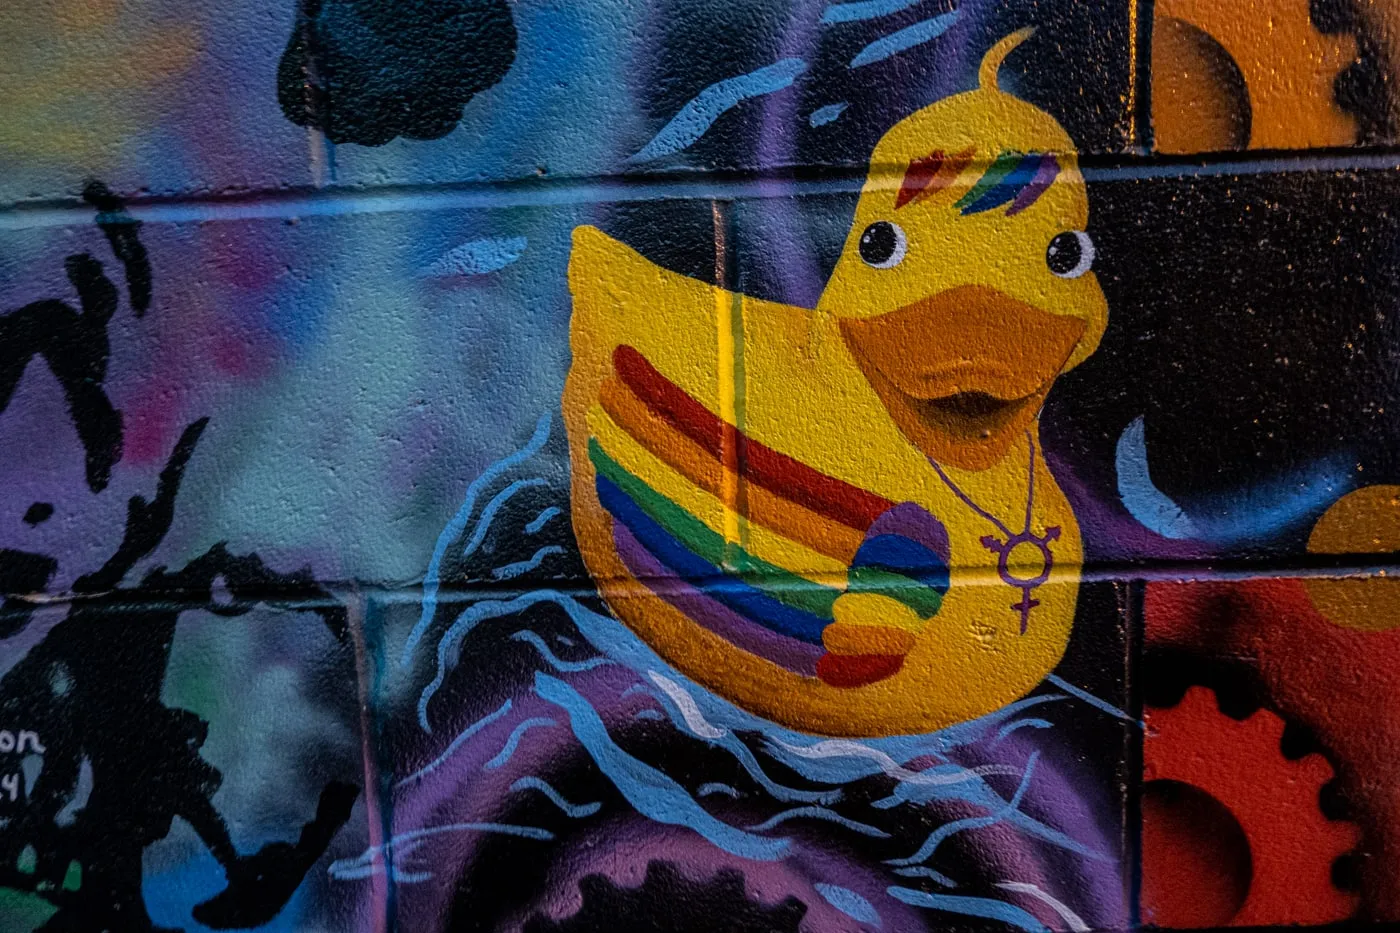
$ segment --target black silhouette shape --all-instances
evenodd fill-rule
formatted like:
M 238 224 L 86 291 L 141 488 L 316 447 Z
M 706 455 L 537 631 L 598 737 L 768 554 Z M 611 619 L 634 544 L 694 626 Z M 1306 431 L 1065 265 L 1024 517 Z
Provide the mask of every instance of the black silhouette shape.
M 48 520 L 52 515 L 54 511 L 54 507 L 51 503 L 43 502 L 35 502 L 27 509 L 23 518 L 24 522 L 32 526 L 36 526 Z
M 234 555 L 218 544 L 179 569 L 156 566 L 136 582 L 127 578 L 156 549 L 174 521 L 177 492 L 208 419 L 188 424 L 158 478 L 154 497 L 131 496 L 123 536 L 103 565 L 75 580 L 66 616 L 0 679 L 0 719 L 41 737 L 42 769 L 16 800 L 0 799 L 0 886 L 35 892 L 55 906 L 41 933 L 154 933 L 142 894 L 142 850 L 169 834 L 175 817 L 186 820 L 226 872 L 227 889 L 197 908 L 208 926 L 261 926 L 280 912 L 350 813 L 359 789 L 335 780 L 324 786 L 315 817 L 304 826 L 296 844 L 275 843 L 250 856 L 240 856 L 213 801 L 223 776 L 200 755 L 209 725 L 194 713 L 165 706 L 162 691 L 178 619 L 191 608 L 233 618 L 263 605 L 317 614 L 342 645 L 349 643 L 346 610 L 304 570 L 283 574 L 266 567 L 256 554 Z M 62 386 L 87 457 L 88 483 L 96 491 L 105 486 L 121 448 L 121 420 L 103 390 L 109 351 L 106 325 L 117 307 L 117 291 L 90 254 L 68 256 L 65 267 L 83 305 L 80 313 L 58 299 L 34 302 L 0 319 L 0 411 L 7 405 L 25 368 L 36 355 L 45 358 Z M 0 549 L 0 639 L 25 626 L 37 603 L 27 595 L 43 592 L 59 565 L 52 555 Z M 138 316 L 150 303 L 149 263 L 136 223 L 104 186 L 92 182 L 84 195 L 101 211 L 97 221 L 126 270 L 132 306 Z M 52 505 L 35 502 L 25 515 L 35 525 L 52 515 Z
M 5 411 L 27 366 L 36 357 L 43 357 L 64 390 L 71 416 L 85 451 L 87 484 L 96 493 L 109 483 L 111 469 L 122 453 L 122 417 L 109 400 L 104 387 L 110 353 L 107 327 L 118 306 L 118 293 L 99 262 L 86 252 L 68 256 L 65 262 L 66 275 L 79 297 L 81 313 L 61 299 L 46 299 L 32 302 L 0 318 L 0 411 Z M 102 183 L 94 180 L 85 187 L 84 198 L 99 210 L 97 222 L 125 269 L 129 298 L 138 318 L 149 308 L 152 293 L 149 258 L 137 235 L 141 224 L 126 213 L 123 203 Z
M 278 100 L 285 115 L 292 122 L 321 129 L 332 142 L 379 146 L 398 136 L 419 140 L 436 139 L 449 134 L 461 118 L 463 106 L 479 93 L 501 81 L 515 59 L 517 35 L 507 0 L 305 0 L 278 68 Z
M 134 219 L 125 209 L 124 203 L 101 181 L 92 180 L 85 187 L 82 198 L 98 210 L 97 224 L 107 238 L 114 253 L 124 266 L 130 302 L 137 317 L 142 317 L 150 305 L 152 294 L 151 268 L 147 251 L 139 236 L 141 222 Z
M 289 900 L 310 868 L 324 852 L 337 830 L 347 821 L 359 792 L 358 788 L 342 782 L 331 782 L 322 792 L 315 818 L 304 826 L 296 844 L 271 843 L 252 856 L 235 858 L 226 868 L 229 884 L 224 891 L 194 908 L 193 915 L 201 924 L 217 929 L 241 929 L 258 927 L 272 920 Z
M 808 908 L 793 896 L 770 906 L 751 899 L 746 892 L 744 875 L 736 870 L 722 870 L 709 880 L 691 881 L 672 863 L 653 861 L 648 864 L 645 878 L 640 888 L 626 888 L 601 875 L 588 875 L 578 882 L 584 905 L 572 916 L 556 921 L 538 915 L 524 925 L 524 933 L 711 933 L 720 929 L 728 933 L 797 933 Z
M 118 292 L 104 273 L 102 265 L 88 253 L 70 255 L 65 261 L 67 276 L 80 298 L 81 313 L 60 299 L 38 300 L 0 318 L 0 412 L 8 405 L 27 365 L 36 357 L 43 357 L 64 390 L 71 416 L 86 453 L 86 476 L 93 492 L 106 488 L 112 468 L 122 452 L 122 418 L 109 401 L 104 388 L 110 350 L 107 326 L 117 308 Z

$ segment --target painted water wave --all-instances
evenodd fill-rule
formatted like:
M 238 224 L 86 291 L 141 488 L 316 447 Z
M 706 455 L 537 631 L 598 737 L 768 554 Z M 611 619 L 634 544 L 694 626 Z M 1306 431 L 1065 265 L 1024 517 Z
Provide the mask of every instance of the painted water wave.
M 440 755 L 396 783 L 392 834 L 353 858 L 340 859 L 329 870 L 341 882 L 377 877 L 410 888 L 433 878 L 439 860 L 422 855 L 429 840 L 443 836 L 509 835 L 550 845 L 558 834 L 549 828 L 487 818 L 432 822 L 465 781 L 478 798 L 532 796 L 530 814 L 561 813 L 571 821 L 603 820 L 609 814 L 603 803 L 550 783 L 547 766 L 562 754 L 586 756 L 637 817 L 662 827 L 686 830 L 728 856 L 761 864 L 803 859 L 826 833 L 894 845 L 891 824 L 931 826 L 915 846 L 879 860 L 886 881 L 857 892 L 840 872 L 813 885 L 824 901 L 847 918 L 878 927 L 882 914 L 916 907 L 1000 921 L 1025 930 L 1051 929 L 1032 909 L 1062 929 L 1084 929 L 1086 921 L 1052 889 L 1056 876 L 1018 855 L 1004 862 L 1027 867 L 1028 876 L 995 878 L 996 896 L 958 891 L 961 881 L 934 867 L 939 851 L 957 836 L 991 829 L 1074 856 L 1111 887 L 1118 875 L 1111 840 L 1088 821 L 1059 819 L 1056 827 L 1025 804 L 1038 791 L 1052 800 L 1076 793 L 1029 740 L 1055 732 L 1044 711 L 1070 703 L 1088 704 L 1096 715 L 1129 718 L 1111 705 L 1052 675 L 1047 692 L 1036 693 L 982 718 L 927 734 L 856 740 L 820 738 L 787 729 L 744 711 L 679 673 L 621 623 L 561 589 L 536 589 L 468 602 L 444 627 L 438 604 L 450 551 L 473 555 L 514 496 L 549 484 L 530 470 L 550 439 L 552 418 L 543 416 L 526 446 L 485 470 L 467 491 L 462 506 L 443 531 L 427 572 L 421 613 L 403 645 L 397 674 L 403 678 L 427 677 L 409 686 L 421 735 L 436 736 L 428 707 L 458 667 L 465 645 L 482 627 L 510 625 L 510 638 L 531 647 L 539 667 L 505 703 L 443 740 Z M 754 791 L 742 791 L 726 781 L 683 781 L 625 749 L 616 736 L 642 719 L 669 721 L 674 743 L 700 743 L 727 756 L 752 782 Z M 573 631 L 551 636 L 571 657 L 563 659 L 532 621 L 544 606 L 567 616 Z M 1102 883 L 1077 885 L 1076 898 L 1090 905 L 1103 897 Z M 537 529 L 562 512 L 550 505 L 527 526 Z

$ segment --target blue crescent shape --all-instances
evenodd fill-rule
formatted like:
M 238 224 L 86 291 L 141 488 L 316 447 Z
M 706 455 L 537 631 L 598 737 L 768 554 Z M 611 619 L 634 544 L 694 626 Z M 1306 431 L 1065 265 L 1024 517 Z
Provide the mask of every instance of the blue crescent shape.
M 1214 496 L 1202 506 L 1210 506 L 1208 517 L 1192 517 L 1184 508 L 1154 485 L 1149 474 L 1143 416 L 1139 416 L 1124 429 L 1115 448 L 1118 494 L 1129 513 L 1145 527 L 1163 537 L 1175 540 L 1194 539 L 1227 545 L 1266 539 L 1315 516 L 1356 485 L 1356 474 L 1347 468 L 1352 456 L 1345 450 L 1296 470 L 1234 490 L 1227 496 Z
M 1180 506 L 1153 484 L 1149 472 L 1145 439 L 1145 424 L 1143 416 L 1138 416 L 1123 431 L 1116 445 L 1116 461 L 1117 483 L 1119 496 L 1127 510 L 1140 524 L 1163 537 L 1175 540 L 1191 539 L 1201 537 L 1201 531 Z

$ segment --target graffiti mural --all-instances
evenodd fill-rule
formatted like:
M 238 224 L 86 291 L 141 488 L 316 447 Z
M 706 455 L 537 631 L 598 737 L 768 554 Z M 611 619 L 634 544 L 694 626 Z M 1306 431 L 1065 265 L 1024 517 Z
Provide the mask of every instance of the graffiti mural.
M 1362 0 L 1077 3 L 1070 0 L 413 0 L 293 0 L 275 5 L 49 0 L 11 16 L 0 84 L 0 855 L 0 930 L 26 933 L 229 930 L 484 933 L 1186 929 L 1400 920 L 1396 552 L 1400 552 L 1400 294 L 1395 13 Z

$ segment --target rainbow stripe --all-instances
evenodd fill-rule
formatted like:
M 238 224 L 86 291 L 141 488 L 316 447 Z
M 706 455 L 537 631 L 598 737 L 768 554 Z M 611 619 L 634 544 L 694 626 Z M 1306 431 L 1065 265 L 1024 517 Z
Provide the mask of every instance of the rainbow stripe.
M 744 477 L 790 501 L 796 502 L 819 514 L 862 532 L 894 502 L 816 470 L 749 438 L 732 424 L 723 421 L 658 372 L 637 350 L 623 344 L 613 353 L 616 376 L 657 416 L 701 446 L 712 457 L 722 463 L 728 455 L 741 465 Z
M 937 613 L 948 587 L 947 533 L 931 515 L 910 503 L 898 504 L 811 468 L 754 440 L 718 417 L 664 376 L 632 347 L 620 346 L 613 355 L 614 376 L 605 381 L 588 419 L 591 435 L 588 446 L 599 502 L 614 520 L 613 543 L 628 572 L 685 615 L 744 650 L 811 677 L 822 654 L 822 633 L 833 621 L 834 603 L 844 592 L 873 593 L 902 601 L 925 619 Z M 726 470 L 742 477 L 740 502 L 725 502 Z M 741 518 L 740 542 L 726 537 L 727 514 Z
M 940 150 L 910 162 L 896 198 L 896 209 L 924 200 L 941 191 L 958 187 L 958 181 L 967 182 L 966 189 L 953 205 L 964 216 L 986 212 L 1007 205 L 1006 216 L 1013 216 L 1027 209 L 1052 185 L 1061 170 L 1058 159 L 1051 153 L 1025 153 L 1009 150 L 1000 152 L 973 180 L 975 149 L 970 148 L 949 156 Z M 964 173 L 971 166 L 972 173 Z
M 940 150 L 920 159 L 913 160 L 907 170 L 896 199 L 896 209 L 927 198 L 950 186 L 971 163 L 976 152 L 975 147 L 970 147 L 956 154 L 946 155 Z

